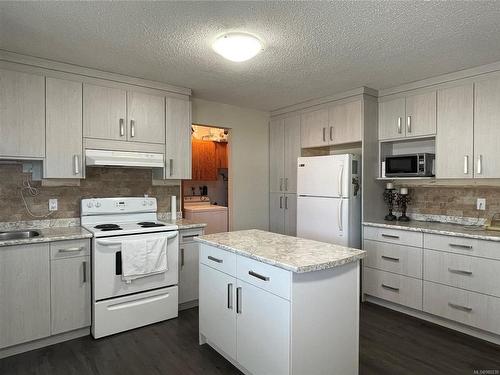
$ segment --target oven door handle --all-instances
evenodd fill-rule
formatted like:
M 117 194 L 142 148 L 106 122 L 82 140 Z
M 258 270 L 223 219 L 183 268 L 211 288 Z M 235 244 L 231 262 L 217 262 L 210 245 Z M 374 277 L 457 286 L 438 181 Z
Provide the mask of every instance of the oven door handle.
M 113 241 L 97 239 L 96 242 L 97 244 L 106 246 L 115 245 L 120 245 L 125 241 Z M 172 232 L 174 233 L 170 233 L 165 236 L 166 239 L 171 239 L 177 237 L 178 233 L 179 232 Z M 153 239 L 157 239 L 155 238 L 150 238 Z

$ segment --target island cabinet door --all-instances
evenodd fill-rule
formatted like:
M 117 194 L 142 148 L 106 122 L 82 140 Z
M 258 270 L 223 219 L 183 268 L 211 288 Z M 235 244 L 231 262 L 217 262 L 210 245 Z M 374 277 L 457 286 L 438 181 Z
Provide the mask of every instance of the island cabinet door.
M 222 272 L 200 263 L 199 274 L 199 328 L 200 334 L 204 335 L 210 343 L 215 345 L 219 349 L 232 358 L 236 360 L 236 305 L 235 301 L 236 281 L 237 279 Z
M 274 375 L 289 374 L 290 344 L 290 302 L 284 299 L 245 282 L 238 280 L 236 295 L 237 323 L 237 362 L 252 374 L 270 374 Z

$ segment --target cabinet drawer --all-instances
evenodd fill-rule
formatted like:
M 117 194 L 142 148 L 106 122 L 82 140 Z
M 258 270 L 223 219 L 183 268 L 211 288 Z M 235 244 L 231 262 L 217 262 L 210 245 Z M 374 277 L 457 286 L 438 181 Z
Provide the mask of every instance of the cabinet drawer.
M 423 233 L 410 231 L 391 229 L 374 227 L 364 226 L 364 239 L 379 241 L 417 247 L 422 247 L 423 239 Z
M 363 293 L 370 295 L 399 304 L 420 310 L 422 309 L 422 280 L 420 280 L 387 272 L 364 267 L 363 272 Z
M 50 242 L 50 249 L 51 259 L 57 259 L 73 257 L 84 256 L 90 256 L 90 241 L 87 239 L 82 239 L 80 240 L 73 240 Z
M 284 298 L 290 300 L 291 278 L 291 272 L 274 266 L 270 265 L 242 256 L 237 256 L 237 278 Z
M 443 252 L 424 249 L 424 280 L 431 281 L 481 293 L 488 294 L 500 297 L 500 261 Z
M 364 250 L 367 251 L 367 256 L 363 263 L 365 266 L 391 272 L 416 278 L 422 278 L 422 249 L 414 247 L 400 245 L 369 240 L 364 240 Z
M 194 242 L 194 238 L 195 238 L 202 235 L 203 233 L 203 229 L 193 229 L 191 230 L 181 230 L 180 233 L 180 244 L 185 243 Z
M 500 299 L 495 297 L 488 296 L 430 282 L 424 281 L 424 301 L 423 305 L 424 311 L 436 315 L 487 331 L 500 334 Z
M 500 260 L 500 242 L 474 239 L 452 236 L 432 234 L 425 233 L 424 236 L 424 247 L 428 249 L 439 250 L 456 253 L 488 258 Z
M 236 276 L 236 254 L 231 252 L 220 249 L 209 245 L 201 244 L 200 249 L 200 262 L 209 266 L 213 268 L 221 271 L 232 276 Z

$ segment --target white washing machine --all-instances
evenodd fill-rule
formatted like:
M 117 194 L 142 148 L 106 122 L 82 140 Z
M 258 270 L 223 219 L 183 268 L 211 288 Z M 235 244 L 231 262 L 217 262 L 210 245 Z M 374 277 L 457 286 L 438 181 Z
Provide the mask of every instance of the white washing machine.
M 204 231 L 205 234 L 224 232 L 228 232 L 228 208 L 224 206 L 212 205 L 208 196 L 185 196 L 183 200 L 184 202 L 184 217 L 191 221 L 199 223 L 206 223 L 207 225 Z

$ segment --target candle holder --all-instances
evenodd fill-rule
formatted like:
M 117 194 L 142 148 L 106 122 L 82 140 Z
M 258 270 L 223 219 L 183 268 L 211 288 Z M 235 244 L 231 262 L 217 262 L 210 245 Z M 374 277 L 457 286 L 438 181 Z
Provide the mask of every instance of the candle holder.
M 402 222 L 406 222 L 410 221 L 410 219 L 406 214 L 407 210 L 407 206 L 409 205 L 411 201 L 411 197 L 409 196 L 407 192 L 405 193 L 397 193 L 396 200 L 397 205 L 401 208 L 401 212 L 402 214 L 397 220 Z
M 397 218 L 393 213 L 393 207 L 395 199 L 395 189 L 393 188 L 387 189 L 387 187 L 384 191 L 383 195 L 384 199 L 388 206 L 389 212 L 384 218 L 386 221 L 393 221 L 397 220 Z

